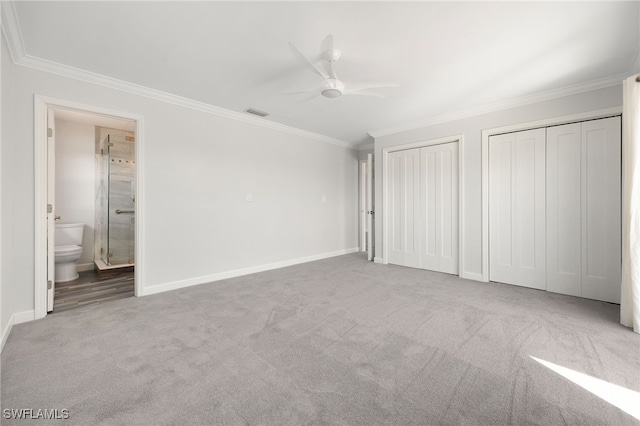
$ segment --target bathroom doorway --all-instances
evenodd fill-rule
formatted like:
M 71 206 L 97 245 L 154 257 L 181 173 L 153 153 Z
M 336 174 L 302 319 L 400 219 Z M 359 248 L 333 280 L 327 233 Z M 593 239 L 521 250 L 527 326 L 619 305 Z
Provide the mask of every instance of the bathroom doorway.
M 77 307 L 97 304 L 138 294 L 140 276 L 136 262 L 139 222 L 138 213 L 140 202 L 140 193 L 138 161 L 141 125 L 142 118 L 73 103 L 36 97 L 36 165 L 40 159 L 44 167 L 36 169 L 36 207 L 36 245 L 35 292 L 36 318 Z M 45 213 L 46 221 L 39 220 L 38 209 Z

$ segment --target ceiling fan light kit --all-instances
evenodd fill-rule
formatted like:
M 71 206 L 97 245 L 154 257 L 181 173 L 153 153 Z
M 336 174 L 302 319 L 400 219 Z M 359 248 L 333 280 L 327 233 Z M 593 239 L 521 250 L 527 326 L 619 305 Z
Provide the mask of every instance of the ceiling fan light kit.
M 321 94 L 328 98 L 335 98 L 339 97 L 343 94 L 344 90 L 344 84 L 340 80 L 333 78 L 328 78 L 323 84 L 322 90 Z

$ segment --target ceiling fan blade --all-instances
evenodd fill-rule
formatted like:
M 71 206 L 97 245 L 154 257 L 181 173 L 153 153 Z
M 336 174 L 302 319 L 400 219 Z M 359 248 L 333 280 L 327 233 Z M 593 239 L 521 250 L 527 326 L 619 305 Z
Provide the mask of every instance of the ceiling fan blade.
M 345 95 L 363 95 L 383 98 L 387 97 L 384 92 L 379 89 L 383 89 L 399 87 L 400 85 L 396 83 L 367 83 L 369 84 L 352 85 L 354 84 L 346 85 L 347 89 L 342 93 Z
M 340 57 L 340 52 L 334 48 L 334 39 L 332 34 L 328 34 L 323 40 L 321 44 L 321 57 L 324 61 L 323 60 L 323 64 L 330 78 L 336 79 L 335 64 L 336 60 Z
M 308 89 L 299 91 L 289 92 L 282 93 L 282 95 L 288 95 L 286 96 L 293 95 L 297 95 L 311 93 L 318 93 L 319 88 L 311 88 L 313 89 Z
M 313 93 L 309 93 L 307 96 L 303 97 L 297 101 L 297 103 L 301 103 L 308 102 L 320 96 L 320 94 L 316 91 Z
M 333 36 L 332 34 L 328 34 L 324 39 L 321 44 L 321 52 L 323 53 L 327 51 L 333 51 L 334 49 L 334 41 Z
M 344 96 L 353 95 L 357 95 L 372 96 L 381 98 L 385 98 L 386 96 L 382 93 L 378 92 L 374 89 L 359 89 L 357 90 L 346 90 L 343 94 Z
M 367 83 L 354 84 L 350 83 L 345 83 L 345 85 L 348 89 L 348 91 L 356 91 L 372 89 L 378 89 L 393 88 L 400 87 L 400 84 L 391 82 L 371 82 Z
M 292 52 L 299 60 L 305 64 L 305 66 L 313 72 L 326 79 L 329 78 L 326 74 L 308 59 L 293 43 L 289 42 L 289 47 Z

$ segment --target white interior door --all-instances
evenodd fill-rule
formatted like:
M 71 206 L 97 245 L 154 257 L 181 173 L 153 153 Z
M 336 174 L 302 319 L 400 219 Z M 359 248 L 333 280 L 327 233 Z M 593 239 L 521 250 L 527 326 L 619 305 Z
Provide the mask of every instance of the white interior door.
M 366 171 L 366 235 L 367 257 L 369 261 L 373 260 L 374 252 L 373 223 L 374 216 L 373 205 L 373 154 L 367 154 Z
M 493 136 L 489 139 L 489 242 L 490 280 L 500 282 L 540 289 L 546 289 L 546 269 L 545 224 L 546 220 L 545 197 L 545 128 Z
M 47 108 L 47 119 L 48 134 L 47 153 L 47 219 L 46 217 L 47 225 L 47 311 L 51 312 L 53 309 L 55 286 L 55 243 L 54 239 L 55 235 L 55 116 L 53 108 Z
M 575 123 L 547 128 L 546 156 L 547 160 L 547 180 L 546 185 L 547 199 L 547 290 L 568 295 L 581 296 L 581 276 L 582 272 L 581 259 L 581 123 Z
M 582 170 L 582 207 L 581 211 L 582 241 L 582 296 L 588 298 L 616 303 L 620 303 L 621 259 L 621 124 L 620 116 L 605 119 L 583 122 L 581 126 Z
M 388 262 L 394 264 L 420 268 L 420 243 L 419 239 L 420 209 L 420 149 L 415 149 L 393 152 L 388 155 L 388 178 L 387 185 L 389 222 L 388 229 L 389 246 L 388 251 Z
M 458 274 L 458 142 L 450 143 L 425 147 L 420 149 L 421 163 L 421 209 L 422 213 L 421 246 L 421 268 L 454 274 Z

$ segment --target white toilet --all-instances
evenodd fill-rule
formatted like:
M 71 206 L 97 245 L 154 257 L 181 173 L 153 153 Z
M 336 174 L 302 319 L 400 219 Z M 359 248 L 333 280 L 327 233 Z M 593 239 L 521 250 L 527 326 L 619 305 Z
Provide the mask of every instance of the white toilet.
M 55 223 L 55 282 L 65 282 L 77 279 L 79 276 L 76 265 L 82 253 L 82 244 L 84 223 Z

